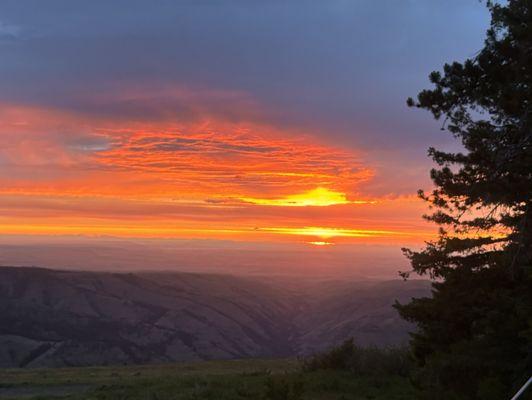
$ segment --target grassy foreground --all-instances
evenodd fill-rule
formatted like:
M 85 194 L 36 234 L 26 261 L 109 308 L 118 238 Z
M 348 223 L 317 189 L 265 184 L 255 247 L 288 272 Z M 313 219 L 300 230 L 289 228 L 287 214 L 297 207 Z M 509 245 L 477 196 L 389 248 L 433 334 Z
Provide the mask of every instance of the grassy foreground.
M 48 369 L 8 369 L 0 370 L 0 399 L 88 399 L 127 400 L 131 399 L 154 400 L 198 400 L 202 399 L 223 400 L 253 399 L 262 400 L 302 400 L 321 399 L 325 400 L 370 399 L 378 400 L 411 399 L 415 396 L 414 391 L 406 378 L 393 375 L 383 376 L 357 376 L 349 371 L 320 370 L 303 372 L 297 360 L 234 360 L 146 366 L 128 366 Z

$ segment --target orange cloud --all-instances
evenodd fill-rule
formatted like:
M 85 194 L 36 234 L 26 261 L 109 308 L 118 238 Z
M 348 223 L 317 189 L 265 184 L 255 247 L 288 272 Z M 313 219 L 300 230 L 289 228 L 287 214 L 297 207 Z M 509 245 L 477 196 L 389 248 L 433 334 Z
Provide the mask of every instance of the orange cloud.
M 233 123 L 223 119 L 210 118 L 207 122 L 188 122 L 180 124 L 165 122 L 128 122 L 93 118 L 87 115 L 23 107 L 8 106 L 0 109 L 0 231 L 12 234 L 40 234 L 105 235 L 135 237 L 188 237 L 231 238 L 237 240 L 311 241 L 315 244 L 367 240 L 418 240 L 428 230 L 419 223 L 420 203 L 409 198 L 389 199 L 373 199 L 363 195 L 364 184 L 374 177 L 373 167 L 363 163 L 359 152 L 338 148 L 290 130 L 281 130 L 259 123 Z
M 179 129 L 110 132 L 102 131 L 112 142 L 111 149 L 95 154 L 95 161 L 106 169 L 120 172 L 131 172 L 136 181 L 143 180 L 150 188 L 152 195 L 163 192 L 167 196 L 207 198 L 217 200 L 232 198 L 255 202 L 263 196 L 291 196 L 295 193 L 312 190 L 318 187 L 352 188 L 371 177 L 373 172 L 358 161 L 356 156 L 342 150 L 314 143 L 309 140 L 291 139 L 291 132 L 278 132 L 262 127 L 247 127 L 218 124 L 215 129 L 211 123 Z M 289 137 L 279 137 L 283 134 Z

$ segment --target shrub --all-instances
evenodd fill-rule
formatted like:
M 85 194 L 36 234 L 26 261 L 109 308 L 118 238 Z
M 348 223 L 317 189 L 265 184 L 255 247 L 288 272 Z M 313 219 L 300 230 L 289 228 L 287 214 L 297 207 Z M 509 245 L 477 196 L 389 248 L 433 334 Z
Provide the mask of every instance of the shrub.
M 304 386 L 302 381 L 298 379 L 294 380 L 288 378 L 284 376 L 279 376 L 275 377 L 270 377 L 266 382 L 266 387 L 264 395 L 264 400 L 302 400 L 304 392 Z
M 410 355 L 408 350 L 403 348 L 381 348 L 373 347 L 365 348 L 355 345 L 353 339 L 349 339 L 339 346 L 333 348 L 328 351 L 314 355 L 303 360 L 303 370 L 310 371 L 324 369 L 347 370 L 359 375 L 395 375 L 406 376 L 410 373 L 412 366 Z

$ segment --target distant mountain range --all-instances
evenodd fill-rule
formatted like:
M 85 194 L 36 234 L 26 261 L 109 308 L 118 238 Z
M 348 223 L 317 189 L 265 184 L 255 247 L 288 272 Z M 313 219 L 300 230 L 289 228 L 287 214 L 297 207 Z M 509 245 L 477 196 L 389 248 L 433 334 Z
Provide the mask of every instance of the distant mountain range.
M 429 294 L 429 283 L 424 281 L 353 281 L 277 279 L 264 277 L 241 277 L 226 275 L 161 272 L 113 273 L 51 270 L 42 268 L 0 267 L 0 367 L 34 367 L 150 363 L 212 359 L 279 357 L 307 354 L 327 348 L 352 336 L 358 344 L 383 346 L 404 344 L 412 327 L 401 319 L 391 306 L 395 300 L 404 301 Z

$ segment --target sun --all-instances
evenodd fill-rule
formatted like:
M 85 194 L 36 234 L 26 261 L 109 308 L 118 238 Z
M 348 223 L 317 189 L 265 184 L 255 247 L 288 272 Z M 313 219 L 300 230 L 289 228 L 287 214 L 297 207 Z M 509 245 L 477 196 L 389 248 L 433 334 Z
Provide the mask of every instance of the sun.
M 351 204 L 364 204 L 368 201 L 350 201 L 345 193 L 333 190 L 323 187 L 319 187 L 303 193 L 295 194 L 279 198 L 262 198 L 244 197 L 240 198 L 241 201 L 258 205 L 273 206 L 296 207 L 315 206 L 325 206 Z

